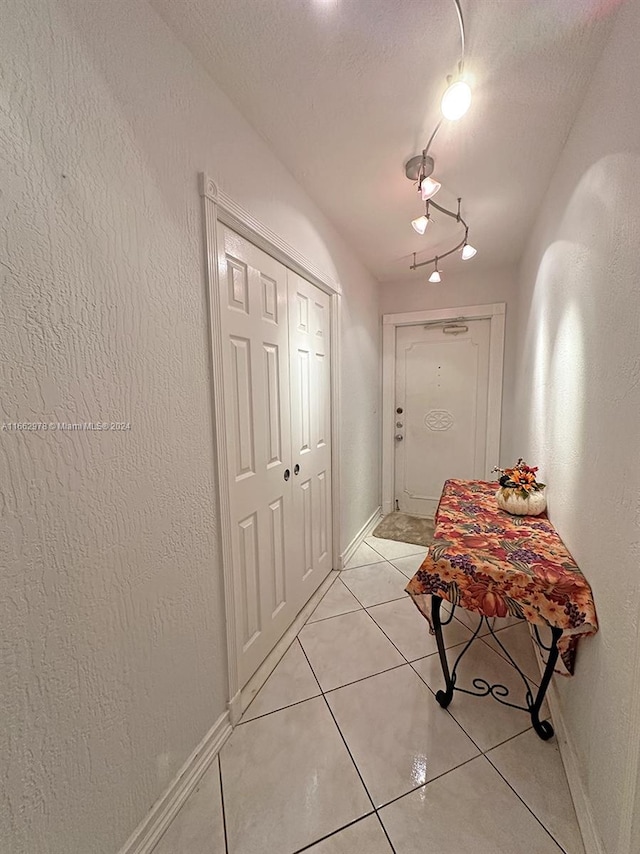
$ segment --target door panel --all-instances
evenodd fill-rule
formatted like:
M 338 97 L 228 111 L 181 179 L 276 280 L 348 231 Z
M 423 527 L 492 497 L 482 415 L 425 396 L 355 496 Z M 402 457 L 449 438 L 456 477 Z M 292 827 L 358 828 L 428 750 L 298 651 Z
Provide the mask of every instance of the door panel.
M 299 610 L 299 602 L 293 597 L 289 575 L 295 563 L 295 548 L 287 535 L 295 526 L 291 479 L 285 481 L 284 472 L 291 464 L 287 290 L 287 272 L 285 267 L 226 227 L 221 226 L 219 237 L 219 263 L 225 387 L 225 418 L 229 460 L 233 566 L 236 577 L 240 684 L 244 684 L 277 642 Z
M 294 505 L 303 530 L 300 556 L 303 596 L 305 602 L 331 570 L 331 549 L 327 544 L 331 542 L 331 458 L 330 437 L 329 328 L 328 324 L 330 297 L 292 271 L 288 271 L 289 303 L 293 308 L 290 326 L 291 380 L 291 426 L 293 471 L 299 470 L 293 477 Z
M 403 409 L 403 414 L 397 416 L 396 436 L 402 436 L 401 440 L 396 439 L 396 498 L 400 509 L 406 512 L 429 516 L 434 515 L 445 479 L 453 477 L 467 479 L 482 478 L 487 475 L 486 451 L 490 321 L 484 319 L 464 322 L 467 330 L 456 335 L 446 334 L 443 326 L 429 327 L 398 327 L 396 351 L 396 406 Z
M 224 225 L 220 226 L 218 251 L 225 408 L 224 419 L 228 446 L 230 511 L 232 523 L 232 546 L 240 685 L 244 686 L 331 569 L 331 543 L 329 329 L 329 297 Z

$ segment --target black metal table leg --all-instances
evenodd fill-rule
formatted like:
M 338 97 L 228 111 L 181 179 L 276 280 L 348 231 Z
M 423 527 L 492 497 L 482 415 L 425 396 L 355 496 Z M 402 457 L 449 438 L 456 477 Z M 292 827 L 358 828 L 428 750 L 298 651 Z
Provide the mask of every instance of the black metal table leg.
M 432 621 L 436 639 L 439 656 L 445 681 L 445 691 L 439 690 L 436 694 L 436 699 L 441 706 L 445 708 L 449 705 L 453 697 L 454 683 L 451 678 L 448 665 L 442 630 L 442 625 L 440 617 L 440 611 L 442 600 L 438 595 L 432 595 Z
M 562 634 L 562 629 L 558 628 L 552 628 L 552 642 L 548 654 L 545 670 L 535 699 L 530 709 L 531 718 L 534 729 L 541 739 L 546 740 L 550 739 L 554 734 L 554 729 L 549 721 L 540 721 L 539 717 L 539 713 L 558 658 L 558 650 L 557 643 Z
M 478 696 L 490 695 L 500 703 L 529 713 L 535 731 L 542 740 L 549 740 L 555 733 L 550 721 L 541 721 L 539 715 L 559 655 L 557 644 L 562 634 L 562 628 L 551 628 L 552 642 L 548 647 L 541 642 L 536 626 L 536 636 L 539 647 L 548 653 L 544 674 L 534 700 L 532 684 L 497 635 L 486 616 L 481 615 L 476 629 L 461 651 L 457 655 L 453 668 L 449 668 L 442 629 L 443 625 L 440 613 L 442 598 L 434 594 L 431 598 L 431 613 L 440 661 L 445 682 L 445 690 L 439 690 L 436 694 L 436 700 L 443 708 L 447 708 L 451 702 L 455 691 Z M 505 656 L 519 675 L 525 687 L 525 705 L 514 703 L 508 699 L 510 692 L 508 687 L 499 683 L 492 684 L 481 678 L 472 679 L 472 683 L 475 691 L 456 686 L 456 674 L 459 663 L 478 635 L 482 624 L 485 624 Z M 444 624 L 450 621 L 450 617 Z

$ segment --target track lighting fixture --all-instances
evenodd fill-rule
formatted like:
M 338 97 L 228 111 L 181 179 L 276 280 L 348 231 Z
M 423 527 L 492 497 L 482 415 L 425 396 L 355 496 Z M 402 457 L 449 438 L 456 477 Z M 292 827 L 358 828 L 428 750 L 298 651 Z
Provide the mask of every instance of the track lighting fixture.
M 429 176 L 423 178 L 420 184 L 421 196 L 423 201 L 426 201 L 432 198 L 441 188 L 441 183 Z
M 435 260 L 435 268 L 429 278 L 429 282 L 434 283 L 441 283 L 441 277 L 440 272 L 438 269 L 438 258 L 436 255 Z
M 423 235 L 428 227 L 430 220 L 429 202 L 427 199 L 425 210 L 425 214 L 421 216 L 416 219 L 412 220 L 411 224 L 414 229 L 418 234 Z
M 429 223 L 429 220 L 426 215 L 423 215 L 411 221 L 411 225 L 418 234 L 423 235 L 425 232 Z
M 469 260 L 477 254 L 477 250 L 472 246 L 466 242 L 465 242 L 462 249 L 461 256 L 463 261 Z
M 471 104 L 471 89 L 469 85 L 466 81 L 458 79 L 450 84 L 444 94 L 441 101 L 441 110 L 444 118 L 452 121 L 456 121 L 466 114 Z
M 435 165 L 433 157 L 429 155 L 430 148 L 444 120 L 440 119 L 422 153 L 409 159 L 405 165 L 405 173 L 407 178 L 417 183 L 421 199 L 426 202 L 425 214 L 411 221 L 412 228 L 420 235 L 424 235 L 430 222 L 429 204 L 437 211 L 456 220 L 464 229 L 464 236 L 453 248 L 425 261 L 416 262 L 416 252 L 413 253 L 412 270 L 435 262 L 435 267 L 429 278 L 429 282 L 436 283 L 441 282 L 441 274 L 437 264 L 440 260 L 461 250 L 461 257 L 464 261 L 469 260 L 477 254 L 477 250 L 468 242 L 468 225 L 461 215 L 461 198 L 458 198 L 457 212 L 435 203 L 432 198 L 441 188 L 442 184 L 433 177 Z M 452 121 L 460 119 L 467 111 L 471 103 L 471 89 L 464 76 L 465 28 L 459 0 L 453 0 L 456 10 L 460 27 L 461 53 L 456 76 L 447 78 L 448 86 L 442 98 L 441 107 L 443 117 Z

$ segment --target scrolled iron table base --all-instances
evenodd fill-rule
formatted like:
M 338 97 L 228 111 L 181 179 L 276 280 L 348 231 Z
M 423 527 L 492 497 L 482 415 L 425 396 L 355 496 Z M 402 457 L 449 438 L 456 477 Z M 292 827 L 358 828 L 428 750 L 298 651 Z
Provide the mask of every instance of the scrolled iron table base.
M 440 619 L 441 597 L 433 594 L 431 600 L 432 621 L 445 683 L 445 690 L 441 690 L 436 693 L 436 699 L 443 708 L 447 708 L 451 702 L 455 691 L 477 696 L 490 696 L 504 705 L 530 713 L 533 728 L 541 739 L 548 740 L 554 735 L 554 729 L 549 721 L 539 719 L 540 712 L 558 657 L 557 643 L 563 633 L 561 628 L 551 627 L 552 639 L 549 647 L 542 643 L 537 626 L 534 625 L 536 644 L 547 653 L 545 670 L 535 696 L 531 681 L 526 676 L 496 634 L 486 615 L 480 615 L 477 627 L 469 640 L 457 656 L 453 667 L 450 672 L 445 648 L 442 628 L 452 620 L 455 610 L 455 604 L 445 622 Z M 511 695 L 506 685 L 498 683 L 491 684 L 479 677 L 472 680 L 474 691 L 456 686 L 458 664 L 478 635 L 484 622 L 491 634 L 521 678 L 525 687 L 525 705 L 510 702 L 507 698 Z

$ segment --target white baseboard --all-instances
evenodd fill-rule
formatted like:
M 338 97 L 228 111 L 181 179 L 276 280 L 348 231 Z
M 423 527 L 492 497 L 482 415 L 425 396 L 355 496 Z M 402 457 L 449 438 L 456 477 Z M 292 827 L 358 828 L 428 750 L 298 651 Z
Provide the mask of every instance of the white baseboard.
M 578 822 L 583 839 L 586 854 L 606 854 L 604 846 L 597 830 L 590 802 L 581 777 L 577 751 L 563 718 L 556 689 L 552 682 L 548 689 L 546 697 L 550 710 L 559 750 L 564 767 Z
M 240 693 L 238 704 L 240 717 L 244 712 L 262 687 L 286 652 L 322 598 L 338 577 L 338 571 L 332 570 L 327 577 L 302 609 L 286 632 L 254 674 Z
M 382 508 L 379 506 L 373 513 L 358 532 L 347 547 L 340 556 L 340 569 L 343 569 L 357 549 L 362 543 L 366 537 L 370 535 L 375 528 L 382 517 Z
M 224 712 L 219 718 L 184 764 L 165 792 L 158 800 L 121 849 L 119 854 L 150 854 L 169 825 L 198 783 L 232 731 L 228 712 Z

